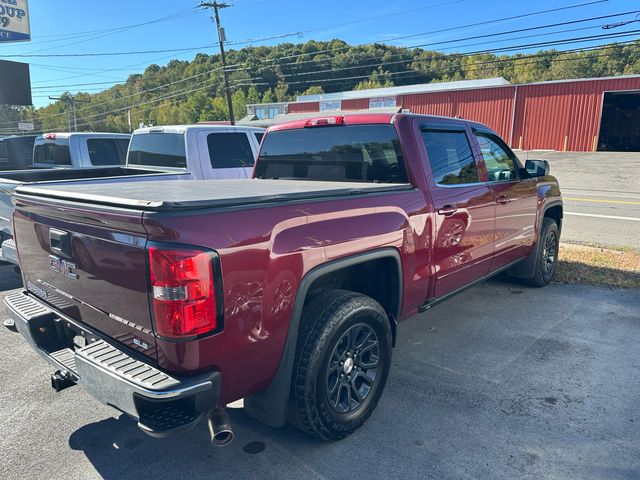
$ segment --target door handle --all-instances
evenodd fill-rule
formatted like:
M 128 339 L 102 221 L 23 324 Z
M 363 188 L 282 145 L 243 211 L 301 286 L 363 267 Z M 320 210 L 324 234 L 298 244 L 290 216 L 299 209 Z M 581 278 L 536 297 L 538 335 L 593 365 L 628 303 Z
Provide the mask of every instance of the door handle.
M 440 215 L 446 216 L 450 216 L 456 213 L 458 208 L 454 205 L 446 205 L 436 211 Z
M 505 205 L 508 204 L 511 200 L 507 197 L 503 195 L 501 196 L 500 196 L 496 199 L 496 203 L 499 204 Z

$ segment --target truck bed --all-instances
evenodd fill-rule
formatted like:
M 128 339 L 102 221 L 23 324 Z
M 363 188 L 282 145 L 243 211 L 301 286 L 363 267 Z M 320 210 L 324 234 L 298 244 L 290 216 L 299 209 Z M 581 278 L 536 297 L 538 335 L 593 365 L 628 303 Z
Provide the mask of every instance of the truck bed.
M 36 168 L 27 170 L 7 171 L 0 172 L 0 182 L 21 184 L 26 183 L 68 180 L 79 180 L 91 178 L 97 178 L 118 177 L 140 175 L 162 173 L 147 170 L 113 166 L 115 167 L 102 167 L 82 169 L 38 169 Z
M 239 179 L 241 180 L 208 180 L 188 182 L 174 181 L 162 181 L 162 188 L 151 189 L 148 183 L 136 183 L 101 185 L 53 185 L 23 186 L 15 190 L 20 195 L 45 197 L 62 200 L 154 211 L 203 208 L 228 207 L 281 201 L 304 200 L 409 190 L 413 188 L 410 184 L 389 184 L 288 180 L 280 180 Z

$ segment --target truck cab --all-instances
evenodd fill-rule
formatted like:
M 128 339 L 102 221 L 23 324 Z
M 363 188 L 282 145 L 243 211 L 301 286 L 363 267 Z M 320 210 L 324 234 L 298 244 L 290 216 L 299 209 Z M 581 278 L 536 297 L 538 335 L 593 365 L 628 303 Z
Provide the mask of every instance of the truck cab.
M 250 178 L 264 130 L 260 128 L 219 125 L 176 125 L 144 128 L 134 131 L 127 156 L 127 165 L 133 168 L 178 172 L 188 172 L 196 179 L 229 179 Z
M 48 133 L 36 137 L 33 149 L 33 168 L 51 168 L 74 169 L 110 166 L 120 166 L 125 164 L 126 154 L 130 138 L 129 134 L 97 133 L 91 133 Z

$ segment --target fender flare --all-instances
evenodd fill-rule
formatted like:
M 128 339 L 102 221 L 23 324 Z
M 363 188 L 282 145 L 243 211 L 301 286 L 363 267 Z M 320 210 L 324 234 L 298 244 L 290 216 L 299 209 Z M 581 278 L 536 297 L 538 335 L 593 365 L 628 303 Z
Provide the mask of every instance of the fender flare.
M 546 212 L 550 209 L 556 207 L 561 207 L 562 211 L 563 214 L 564 212 L 564 206 L 562 200 L 554 200 L 545 205 L 543 209 L 543 215 L 540 217 L 539 222 L 540 227 L 542 224 L 542 220 L 544 217 Z M 561 225 L 558 225 L 559 230 L 561 230 Z
M 534 277 L 535 263 L 538 249 L 537 246 L 538 238 L 536 238 L 536 242 L 530 255 L 509 270 L 509 275 L 513 277 L 525 279 Z M 539 233 L 541 231 L 543 219 L 547 211 L 551 208 L 559 206 L 563 209 L 563 204 L 561 200 L 555 200 L 545 205 L 542 211 L 542 215 L 537 220 Z M 557 225 L 560 230 L 562 225 Z
M 391 258 L 397 263 L 398 283 L 398 300 L 396 310 L 390 317 L 394 341 L 397 321 L 399 316 L 402 303 L 401 299 L 403 290 L 402 279 L 402 267 L 400 255 L 397 249 L 392 247 L 386 247 L 334 260 L 318 266 L 309 271 L 302 279 L 298 288 L 286 339 L 279 365 L 273 378 L 266 389 L 245 399 L 244 408 L 249 415 L 260 422 L 273 427 L 281 427 L 286 424 L 288 416 L 290 390 L 298 340 L 298 334 L 302 317 L 303 308 L 309 289 L 315 280 L 327 274 L 362 263 L 383 258 Z

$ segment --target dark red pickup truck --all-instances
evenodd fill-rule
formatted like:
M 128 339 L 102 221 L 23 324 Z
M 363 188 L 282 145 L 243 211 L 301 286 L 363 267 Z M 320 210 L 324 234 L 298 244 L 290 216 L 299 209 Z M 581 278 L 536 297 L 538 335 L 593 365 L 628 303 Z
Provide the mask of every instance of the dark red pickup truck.
M 56 368 L 51 384 L 58 390 L 78 383 L 100 400 L 138 419 L 141 430 L 159 437 L 191 427 L 208 417 L 213 444 L 227 444 L 234 436 L 223 406 L 242 398 L 247 413 L 271 426 L 282 426 L 288 420 L 303 430 L 322 439 L 341 439 L 362 425 L 375 409 L 388 377 L 397 323 L 505 269 L 534 286 L 545 286 L 554 276 L 563 211 L 559 188 L 545 161 L 529 161 L 523 166 L 501 139 L 485 126 L 463 120 L 405 114 L 315 118 L 271 127 L 265 136 L 252 180 L 163 182 L 154 189 L 149 184 L 81 185 L 18 188 L 15 198 L 15 234 L 26 290 L 9 296 L 5 302 L 24 338 Z

